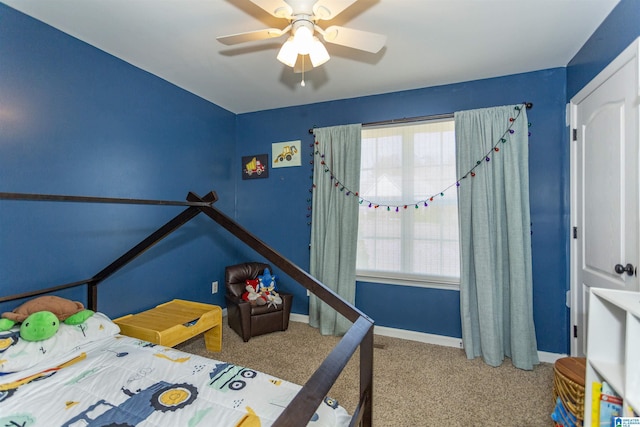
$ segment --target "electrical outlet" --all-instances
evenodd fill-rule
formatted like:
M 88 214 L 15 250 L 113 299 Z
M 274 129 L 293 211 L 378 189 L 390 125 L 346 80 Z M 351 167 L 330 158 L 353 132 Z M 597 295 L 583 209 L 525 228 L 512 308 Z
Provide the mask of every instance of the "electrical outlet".
M 218 281 L 213 281 L 211 284 L 211 288 L 212 294 L 216 294 L 218 291 Z

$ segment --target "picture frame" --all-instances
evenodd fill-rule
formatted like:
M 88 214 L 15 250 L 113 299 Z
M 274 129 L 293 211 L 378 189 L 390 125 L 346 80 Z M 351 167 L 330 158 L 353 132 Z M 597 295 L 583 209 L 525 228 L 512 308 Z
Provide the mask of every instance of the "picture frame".
M 256 154 L 258 155 L 242 156 L 241 160 L 242 176 L 243 180 L 259 179 L 268 178 L 269 174 L 268 154 Z
M 272 143 L 272 168 L 280 168 L 297 166 L 301 166 L 301 140 L 296 140 L 290 141 Z

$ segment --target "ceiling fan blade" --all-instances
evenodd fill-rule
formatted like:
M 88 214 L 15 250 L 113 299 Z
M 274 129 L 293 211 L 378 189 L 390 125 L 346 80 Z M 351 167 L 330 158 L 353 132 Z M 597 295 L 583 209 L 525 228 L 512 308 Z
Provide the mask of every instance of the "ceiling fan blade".
M 220 42 L 226 45 L 233 45 L 241 43 L 267 39 L 272 38 L 279 37 L 288 32 L 289 28 L 288 26 L 286 29 L 282 30 L 275 28 L 270 28 L 266 29 L 247 32 L 224 36 L 217 37 L 216 39 Z
M 253 3 L 263 9 L 270 14 L 276 17 L 281 18 L 289 18 L 292 13 L 292 7 L 283 0 L 249 0 Z
M 328 20 L 332 19 L 352 4 L 358 0 L 320 0 L 313 6 L 313 10 L 315 17 L 319 20 Z
M 326 42 L 340 45 L 365 51 L 372 53 L 378 53 L 386 43 L 386 36 L 380 34 L 357 30 L 347 28 L 339 26 L 330 26 L 321 33 Z

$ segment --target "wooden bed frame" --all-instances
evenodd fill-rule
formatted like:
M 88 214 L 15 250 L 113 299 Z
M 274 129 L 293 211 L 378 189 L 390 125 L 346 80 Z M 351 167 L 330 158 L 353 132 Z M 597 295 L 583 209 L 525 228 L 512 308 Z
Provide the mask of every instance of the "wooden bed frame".
M 185 206 L 183 211 L 91 278 L 35 291 L 0 297 L 0 302 L 15 300 L 46 294 L 73 287 L 87 285 L 87 304 L 90 309 L 97 311 L 97 285 L 158 242 L 199 214 L 204 213 L 243 242 L 251 247 L 277 267 L 353 323 L 351 327 L 273 424 L 277 427 L 289 426 L 298 427 L 307 424 L 356 350 L 360 347 L 360 389 L 359 402 L 352 416 L 350 426 L 372 426 L 373 364 L 373 320 L 259 239 L 212 205 L 219 199 L 215 191 L 201 197 L 190 191 L 185 202 L 179 201 L 110 198 L 0 192 L 0 199 L 11 200 L 134 204 Z

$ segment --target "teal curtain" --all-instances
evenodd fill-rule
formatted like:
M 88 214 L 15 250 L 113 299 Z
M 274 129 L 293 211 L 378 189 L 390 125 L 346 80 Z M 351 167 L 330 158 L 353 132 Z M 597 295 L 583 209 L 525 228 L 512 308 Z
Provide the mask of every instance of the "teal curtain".
M 517 368 L 531 370 L 538 362 L 537 347 L 533 317 L 531 247 L 528 165 L 528 124 L 525 106 L 506 106 L 455 113 L 456 155 L 458 175 L 467 174 L 458 187 L 461 258 L 460 297 L 463 344 L 468 358 L 482 357 L 491 366 L 499 366 L 507 355 Z
M 351 189 L 359 188 L 360 174 L 361 124 L 314 129 L 316 157 L 314 163 L 310 260 L 310 274 L 353 305 L 355 301 L 357 236 L 358 228 L 358 198 L 347 196 L 342 185 L 335 186 L 336 181 Z M 344 335 L 352 323 L 312 294 L 309 303 L 309 324 L 319 329 L 323 335 Z

